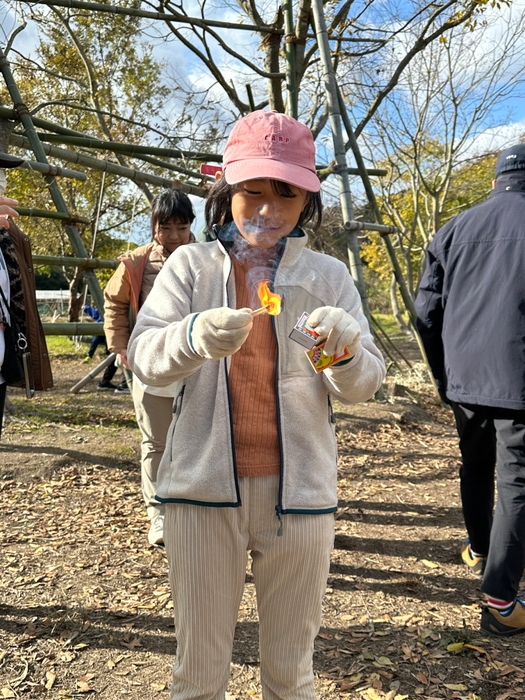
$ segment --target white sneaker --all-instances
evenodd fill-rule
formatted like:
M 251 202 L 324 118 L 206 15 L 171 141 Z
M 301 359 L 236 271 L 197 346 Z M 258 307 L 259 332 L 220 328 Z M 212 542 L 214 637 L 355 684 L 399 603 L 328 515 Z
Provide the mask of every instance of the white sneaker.
M 152 545 L 164 545 L 163 537 L 164 515 L 160 514 L 152 518 L 150 528 L 148 534 L 148 542 Z

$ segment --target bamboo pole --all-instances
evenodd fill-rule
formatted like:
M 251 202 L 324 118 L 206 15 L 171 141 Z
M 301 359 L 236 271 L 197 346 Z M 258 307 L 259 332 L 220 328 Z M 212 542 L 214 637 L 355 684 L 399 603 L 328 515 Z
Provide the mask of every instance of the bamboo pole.
M 353 220 L 353 210 L 348 173 L 348 167 L 341 123 L 341 119 L 335 74 L 332 63 L 326 23 L 323 10 L 322 0 L 312 0 L 312 8 L 314 20 L 314 27 L 322 63 L 325 89 L 333 141 L 342 212 L 345 225 Z M 362 309 L 372 328 L 371 319 L 358 242 L 357 232 L 350 229 L 347 234 L 347 245 L 352 275 L 361 297 Z M 376 398 L 380 400 L 384 399 L 384 394 L 381 387 L 376 393 Z
M 379 225 L 383 225 L 383 218 L 370 182 L 362 156 L 354 133 L 339 89 L 337 87 L 337 95 L 345 128 L 352 151 L 362 179 L 366 194 L 376 220 Z M 416 322 L 416 313 L 412 298 L 405 283 L 401 269 L 391 242 L 389 238 L 385 236 L 383 239 L 387 248 L 388 256 L 391 262 L 393 271 L 401 291 L 402 297 L 412 322 L 413 326 L 417 333 Z
M 326 178 L 334 173 L 334 168 L 325 166 L 321 167 L 317 166 L 316 170 L 317 174 L 320 178 Z M 370 168 L 366 170 L 369 176 L 385 176 L 389 173 L 386 169 Z M 360 172 L 358 168 L 348 167 L 344 170 L 350 175 L 360 175 Z M 337 167 L 337 172 L 341 172 L 342 168 Z
M 18 167 L 24 169 L 35 171 L 47 176 L 54 177 L 62 177 L 79 180 L 79 181 L 84 182 L 88 179 L 85 173 L 64 168 L 54 165 L 41 163 L 36 161 L 26 160 Z
M 83 336 L 104 335 L 103 324 L 99 322 L 59 322 L 55 323 L 41 323 L 46 336 L 54 335 L 77 336 Z
M 41 141 L 52 143 L 59 143 L 98 150 L 106 150 L 117 153 L 121 153 L 129 157 L 144 155 L 150 156 L 155 155 L 164 156 L 174 158 L 188 158 L 188 159 L 217 162 L 222 162 L 222 155 L 203 152 L 183 151 L 179 149 L 148 146 L 143 146 L 132 144 L 112 142 L 105 141 L 101 139 L 82 136 L 77 136 L 62 134 L 51 134 L 40 132 L 38 134 Z
M 285 34 L 286 77 L 287 93 L 287 105 L 286 110 L 288 115 L 296 119 L 298 116 L 298 102 L 296 72 L 296 46 L 294 42 L 295 35 L 293 17 L 293 7 L 292 0 L 284 0 L 283 7 Z
M 127 178 L 136 183 L 142 182 L 151 184 L 168 189 L 173 188 L 173 181 L 130 168 L 113 163 L 104 159 L 99 159 L 92 156 L 83 155 L 76 152 L 43 143 L 42 147 L 45 153 L 52 156 L 68 162 L 76 163 L 95 170 L 111 173 Z M 186 183 L 181 183 L 181 190 L 186 193 L 195 195 L 204 198 L 207 196 L 207 192 L 202 188 Z M 10 134 L 10 143 L 24 149 L 30 146 L 27 137 L 16 134 Z
M 91 220 L 85 217 L 75 216 L 61 212 L 32 208 L 28 208 L 16 206 L 14 209 L 18 212 L 20 216 L 29 217 L 45 218 L 65 221 L 71 223 L 77 223 L 90 224 Z
M 334 153 L 337 166 L 336 170 L 339 187 L 341 207 L 345 225 L 353 220 L 353 209 L 348 174 L 348 169 L 341 126 L 340 114 L 337 97 L 335 77 L 331 60 L 327 29 L 323 11 L 322 0 L 312 0 L 312 7 L 316 33 L 322 62 L 324 81 L 334 148 Z M 368 302 L 359 252 L 359 247 L 356 233 L 350 229 L 347 235 L 347 244 L 351 271 L 362 300 L 363 310 L 366 316 L 370 318 Z
M 353 220 L 354 216 L 345 147 L 341 125 L 341 116 L 337 94 L 337 87 L 328 38 L 328 32 L 324 15 L 322 0 L 312 0 L 312 10 L 314 18 L 314 27 L 322 65 L 326 98 L 330 120 L 339 187 L 339 197 L 347 234 L 347 246 L 351 272 L 360 295 L 363 312 L 367 319 L 371 330 L 372 326 L 370 311 L 363 272 L 356 231 L 346 225 Z M 376 399 L 383 400 L 385 396 L 381 386 L 375 394 Z
M 81 388 L 82 388 L 98 375 L 99 373 L 115 361 L 116 357 L 115 353 L 110 353 L 104 360 L 95 367 L 85 376 L 70 389 L 70 392 L 75 394 L 79 392 Z
M 49 165 L 46 155 L 33 124 L 28 108 L 23 102 L 21 94 L 15 81 L 5 54 L 2 48 L 0 48 L 0 68 L 13 103 L 16 107 L 17 115 L 25 130 L 32 150 L 37 161 Z M 102 316 L 104 305 L 104 297 L 96 275 L 92 270 L 86 270 L 85 276 L 93 298 Z M 57 210 L 71 218 L 70 213 L 55 178 L 45 177 L 54 204 Z M 87 253 L 77 228 L 66 222 L 65 228 L 74 251 L 77 257 L 87 257 Z
M 111 269 L 116 269 L 120 263 L 114 260 L 106 260 L 95 258 L 79 258 L 60 256 L 32 255 L 33 265 L 52 265 L 68 267 L 76 267 L 88 269 L 100 269 L 104 268 Z
M 372 231 L 379 232 L 382 236 L 396 232 L 397 228 L 394 226 L 378 224 L 374 224 L 369 222 L 355 221 L 345 222 L 344 227 L 348 230 L 353 230 L 358 231 L 362 230 L 367 231 Z
M 32 115 L 32 120 L 35 127 L 42 128 L 57 133 L 74 136 L 86 136 L 81 132 L 65 127 L 64 127 L 49 120 Z M 0 119 L 6 119 L 17 122 L 18 118 L 16 111 L 13 109 L 2 106 L 0 106 Z
M 70 136 L 75 136 L 84 139 L 86 138 L 85 134 L 61 126 L 48 120 L 36 117 L 32 117 L 34 125 L 39 128 L 46 129 L 54 133 Z M 135 157 L 157 165 L 178 171 L 202 179 L 202 175 L 193 171 L 189 171 L 164 161 L 155 161 L 152 157 L 151 161 L 144 153 L 143 155 L 135 154 Z M 0 106 L 0 118 L 11 120 L 18 120 L 15 110 Z M 367 172 L 369 176 L 384 176 L 388 174 L 387 169 L 375 168 L 368 168 Z M 204 160 L 214 162 L 222 162 L 222 156 L 216 154 L 200 153 Z M 332 174 L 333 170 L 321 165 L 317 166 L 317 172 L 320 177 L 324 177 Z M 246 84 L 248 99 L 252 112 L 255 108 L 250 84 Z M 359 168 L 348 167 L 347 172 L 351 175 L 360 175 Z M 20 137 L 20 134 L 11 134 L 11 141 L 16 136 Z M 184 151 L 179 151 L 184 157 L 188 157 Z
M 135 155 L 134 158 L 147 162 L 155 166 L 174 171 L 201 180 L 199 181 L 206 180 L 215 181 L 212 177 L 199 172 L 190 170 L 174 164 L 170 162 L 152 157 L 143 154 L 141 155 Z
M 423 343 L 417 328 L 417 315 L 412 297 L 407 287 L 392 243 L 388 235 L 381 235 L 383 239 L 396 281 L 399 287 L 402 298 L 408 313 L 410 321 L 420 353 L 428 371 L 435 393 L 439 396 L 437 385 L 433 376 Z M 338 99 L 345 128 L 361 177 L 367 196 L 376 220 L 379 225 L 383 225 L 383 218 L 374 193 L 357 141 L 348 116 L 340 90 L 337 88 Z
M 254 100 L 252 88 L 250 83 L 246 83 L 245 86 L 248 99 L 248 102 L 250 106 L 250 109 L 252 112 L 255 111 L 255 102 Z

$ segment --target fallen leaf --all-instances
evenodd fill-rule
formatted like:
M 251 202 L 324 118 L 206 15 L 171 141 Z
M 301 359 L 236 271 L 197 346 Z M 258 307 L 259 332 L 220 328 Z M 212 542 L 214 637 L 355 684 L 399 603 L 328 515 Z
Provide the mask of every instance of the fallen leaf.
M 51 671 L 47 671 L 46 674 L 46 680 L 45 687 L 47 690 L 51 690 L 53 686 L 56 679 L 56 675 L 55 673 Z
M 1 691 L 2 693 L 2 697 L 5 698 L 16 698 L 16 696 L 12 689 L 11 689 L 7 687 L 3 687 Z
M 479 653 L 483 654 L 488 655 L 488 652 L 484 649 L 475 645 L 468 644 L 464 644 L 464 647 L 478 652 Z
M 369 699 L 372 700 L 381 700 L 381 697 L 375 689 L 370 687 L 365 692 Z
M 451 643 L 447 645 L 447 651 L 451 652 L 452 653 L 456 653 L 460 651 L 464 648 L 465 644 L 462 642 L 458 642 L 456 643 Z
M 379 665 L 380 666 L 389 666 L 393 665 L 393 663 L 389 658 L 384 656 L 380 656 L 375 660 L 375 664 Z
M 78 678 L 77 677 L 77 681 L 87 683 L 95 677 L 95 674 L 86 674 L 82 676 Z
M 86 693 L 94 691 L 94 690 L 89 684 L 89 683 L 77 681 L 77 687 L 79 692 L 82 693 Z
M 127 641 L 121 640 L 121 644 L 127 648 L 130 649 L 138 648 L 142 646 L 142 643 L 139 637 L 134 637 L 131 641 Z
M 343 692 L 354 687 L 359 684 L 362 680 L 362 674 L 358 673 L 346 678 L 341 681 L 340 687 L 340 691 Z
M 424 565 L 429 568 L 435 569 L 433 568 L 439 568 L 439 564 L 428 560 L 426 559 L 422 559 L 421 562 Z
M 507 674 L 514 673 L 521 673 L 521 669 L 517 668 L 516 666 L 510 665 L 506 665 L 505 667 L 501 669 L 500 674 L 502 676 L 509 675 Z

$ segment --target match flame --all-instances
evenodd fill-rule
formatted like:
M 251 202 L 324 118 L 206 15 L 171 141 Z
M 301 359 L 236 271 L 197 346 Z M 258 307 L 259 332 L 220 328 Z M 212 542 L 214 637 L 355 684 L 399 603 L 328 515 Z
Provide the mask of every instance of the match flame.
M 267 307 L 267 313 L 271 315 L 278 315 L 281 310 L 281 298 L 279 294 L 270 291 L 269 286 L 269 280 L 264 280 L 258 284 L 258 295 L 262 305 Z

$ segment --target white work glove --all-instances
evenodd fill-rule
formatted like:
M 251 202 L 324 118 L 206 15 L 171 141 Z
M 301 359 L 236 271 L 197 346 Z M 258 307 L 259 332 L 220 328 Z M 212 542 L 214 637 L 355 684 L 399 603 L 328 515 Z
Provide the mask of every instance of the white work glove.
M 320 307 L 313 311 L 309 317 L 307 323 L 311 327 L 319 334 L 319 338 L 315 345 L 318 345 L 325 341 L 324 353 L 327 355 L 339 355 L 344 353 L 345 346 L 353 357 L 358 352 L 361 346 L 361 329 L 357 320 L 343 309 L 330 306 Z
M 199 313 L 194 322 L 191 332 L 192 343 L 195 350 L 202 358 L 217 360 L 233 354 L 238 351 L 247 338 L 253 324 L 251 313 L 249 309 L 234 310 L 227 307 L 219 307 Z

